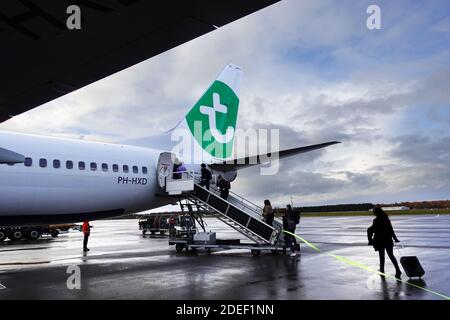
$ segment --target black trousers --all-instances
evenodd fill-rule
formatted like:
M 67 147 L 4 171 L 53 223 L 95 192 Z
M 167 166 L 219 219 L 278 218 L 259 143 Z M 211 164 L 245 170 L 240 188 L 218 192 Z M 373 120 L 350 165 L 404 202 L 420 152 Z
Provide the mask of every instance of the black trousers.
M 293 235 L 285 233 L 285 234 L 284 238 L 286 247 L 289 247 L 292 253 L 295 253 L 296 249 L 296 245 L 297 245 L 296 239 Z M 295 229 L 293 230 L 286 230 L 288 231 L 294 234 L 295 234 Z
M 201 187 L 205 186 L 208 191 L 210 187 L 210 180 L 201 180 L 200 186 L 203 186 Z
M 393 253 L 393 245 L 389 245 L 384 248 L 380 248 L 378 249 L 380 262 L 380 271 L 383 272 L 384 272 L 385 260 L 385 250 L 396 270 L 396 272 L 399 272 L 400 270 L 396 259 Z
M 220 194 L 221 198 L 225 199 L 226 201 L 229 195 L 229 190 L 225 189 L 223 190 L 221 190 Z M 208 188 L 209 190 L 209 187 Z
M 88 240 L 90 235 L 88 234 L 84 234 L 83 247 L 83 249 L 87 249 Z

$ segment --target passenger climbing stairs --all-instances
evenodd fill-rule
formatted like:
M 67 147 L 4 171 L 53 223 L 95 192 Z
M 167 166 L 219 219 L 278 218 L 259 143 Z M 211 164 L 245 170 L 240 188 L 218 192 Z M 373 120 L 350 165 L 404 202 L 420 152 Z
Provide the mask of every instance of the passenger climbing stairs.
M 180 194 L 180 207 L 187 207 L 191 214 L 195 212 L 201 215 L 214 213 L 217 218 L 229 226 L 249 239 L 260 245 L 280 246 L 284 245 L 282 234 L 282 224 L 280 220 L 276 218 L 271 226 L 264 222 L 262 216 L 262 208 L 242 197 L 232 192 L 230 194 L 226 200 L 220 197 L 220 191 L 215 185 L 211 185 L 209 190 L 201 186 L 194 175 L 187 175 L 180 179 L 171 179 L 166 182 L 167 189 L 171 190 L 173 194 Z M 178 191 L 175 185 L 177 182 L 181 187 Z M 186 179 L 192 179 L 191 183 L 186 183 Z

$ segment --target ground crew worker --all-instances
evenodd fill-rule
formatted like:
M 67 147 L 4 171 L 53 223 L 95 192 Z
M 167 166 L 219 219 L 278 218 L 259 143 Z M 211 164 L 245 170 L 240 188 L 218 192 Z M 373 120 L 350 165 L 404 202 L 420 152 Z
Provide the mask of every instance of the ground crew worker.
M 174 216 L 173 215 L 171 216 L 170 217 L 168 222 L 169 226 L 169 234 L 170 236 L 174 236 L 176 232 L 175 226 L 176 224 L 176 220 Z
M 91 250 L 87 248 L 88 241 L 90 234 L 90 230 L 92 226 L 90 225 L 88 220 L 85 220 L 82 226 L 82 230 L 84 235 L 83 247 L 83 251 L 86 252 Z

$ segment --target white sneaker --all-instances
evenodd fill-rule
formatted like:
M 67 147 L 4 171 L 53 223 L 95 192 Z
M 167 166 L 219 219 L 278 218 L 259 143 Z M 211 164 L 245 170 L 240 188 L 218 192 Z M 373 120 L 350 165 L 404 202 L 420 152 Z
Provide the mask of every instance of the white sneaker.
M 296 253 L 291 253 L 290 257 L 291 256 L 292 257 L 296 257 Z

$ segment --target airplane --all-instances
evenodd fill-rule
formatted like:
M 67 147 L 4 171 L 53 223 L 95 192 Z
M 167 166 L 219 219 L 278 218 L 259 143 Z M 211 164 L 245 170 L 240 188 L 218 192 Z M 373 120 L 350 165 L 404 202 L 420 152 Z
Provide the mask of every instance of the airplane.
M 186 132 L 193 142 L 192 153 L 201 155 L 197 162 L 187 164 L 187 169 L 199 173 L 201 163 L 206 162 L 214 174 L 221 174 L 232 182 L 240 169 L 255 165 L 263 164 L 269 154 L 259 154 L 250 161 L 250 157 L 235 159 L 229 151 L 234 145 L 239 103 L 239 89 L 243 71 L 239 67 L 229 63 L 195 104 L 189 110 L 181 121 L 171 130 L 155 137 L 154 142 L 144 147 L 127 144 L 114 144 L 0 131 L 0 225 L 16 225 L 73 222 L 98 219 L 145 211 L 173 203 L 175 199 L 163 192 L 161 178 L 172 168 L 174 157 L 178 157 L 181 161 L 192 154 L 173 152 L 176 141 L 172 141 L 175 132 Z M 332 141 L 323 143 L 278 151 L 279 159 L 333 145 L 340 142 Z M 199 127 L 201 132 L 195 132 Z

